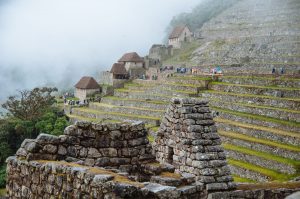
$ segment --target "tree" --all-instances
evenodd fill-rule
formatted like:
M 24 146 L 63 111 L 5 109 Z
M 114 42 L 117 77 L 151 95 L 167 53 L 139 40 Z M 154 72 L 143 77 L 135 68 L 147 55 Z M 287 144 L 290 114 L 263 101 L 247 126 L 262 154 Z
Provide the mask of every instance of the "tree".
M 21 120 L 28 121 L 34 121 L 41 117 L 45 110 L 46 109 L 50 107 L 55 101 L 55 97 L 51 95 L 52 93 L 57 91 L 57 88 L 52 88 L 45 87 L 41 88 L 35 88 L 32 90 L 25 90 L 19 91 L 19 96 L 10 96 L 6 102 L 2 105 L 3 108 L 7 110 L 15 117 Z

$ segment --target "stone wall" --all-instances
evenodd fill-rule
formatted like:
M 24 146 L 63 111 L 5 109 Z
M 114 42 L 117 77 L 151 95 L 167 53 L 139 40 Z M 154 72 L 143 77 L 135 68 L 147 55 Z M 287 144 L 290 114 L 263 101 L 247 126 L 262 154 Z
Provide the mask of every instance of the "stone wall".
M 32 160 L 65 160 L 75 162 L 89 166 L 105 166 L 118 167 L 126 165 L 134 165 L 139 164 L 140 161 L 153 160 L 152 151 L 151 146 L 147 138 L 147 132 L 143 123 L 123 124 L 93 124 L 82 122 L 77 122 L 76 125 L 72 125 L 66 128 L 64 134 L 58 137 L 53 135 L 41 134 L 35 139 L 25 139 L 16 155 L 29 161 Z
M 230 171 L 226 161 L 226 157 L 223 149 L 221 146 L 221 140 L 219 136 L 210 110 L 207 101 L 192 99 L 181 99 L 173 98 L 162 121 L 154 146 L 156 157 L 161 163 L 168 163 L 173 164 L 178 172 L 185 172 L 195 175 L 197 180 L 206 184 L 206 189 L 210 191 L 213 190 L 226 190 L 235 188 L 235 184 L 233 183 L 233 179 L 230 175 Z

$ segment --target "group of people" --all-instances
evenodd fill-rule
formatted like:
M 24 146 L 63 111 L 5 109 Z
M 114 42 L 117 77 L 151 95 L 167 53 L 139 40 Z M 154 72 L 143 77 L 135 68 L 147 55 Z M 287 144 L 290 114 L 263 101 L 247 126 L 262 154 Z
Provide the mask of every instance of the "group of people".
M 280 70 L 280 74 L 284 74 L 285 72 L 285 71 L 284 67 L 281 67 Z M 272 74 L 276 74 L 276 69 L 274 66 L 272 69 Z

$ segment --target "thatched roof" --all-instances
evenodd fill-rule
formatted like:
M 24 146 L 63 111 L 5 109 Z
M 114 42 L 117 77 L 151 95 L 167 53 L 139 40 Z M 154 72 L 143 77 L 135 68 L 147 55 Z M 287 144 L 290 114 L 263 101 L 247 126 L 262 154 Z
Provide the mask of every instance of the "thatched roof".
M 122 62 L 144 62 L 144 60 L 135 52 L 129 52 L 131 53 L 126 53 L 117 61 Z
M 125 65 L 122 63 L 114 63 L 110 71 L 112 73 L 118 75 L 126 75 L 128 74 L 126 70 Z
M 93 77 L 85 76 L 84 77 L 83 76 L 75 86 L 76 88 L 83 89 L 99 89 L 100 87 L 100 86 Z
M 180 37 L 180 36 L 184 30 L 186 26 L 184 25 L 179 25 L 181 26 L 176 26 L 173 30 L 169 36 L 169 39 L 177 38 Z

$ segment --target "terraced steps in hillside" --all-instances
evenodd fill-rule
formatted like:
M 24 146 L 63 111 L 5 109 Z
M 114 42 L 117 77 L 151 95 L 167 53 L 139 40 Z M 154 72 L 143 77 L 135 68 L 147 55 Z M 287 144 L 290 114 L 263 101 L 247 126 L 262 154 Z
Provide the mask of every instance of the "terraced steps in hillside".
M 252 124 L 260 126 L 275 128 L 288 131 L 295 132 L 300 132 L 300 124 L 297 122 L 290 121 L 278 119 L 270 117 L 247 113 L 225 109 L 217 107 L 212 107 L 214 110 L 219 112 L 220 117 L 230 120 L 238 122 Z
M 253 150 L 248 148 L 225 143 L 223 146 L 226 151 L 226 155 L 231 158 L 240 160 L 253 164 L 263 167 L 268 168 L 279 171 L 283 173 L 292 174 L 294 174 L 300 171 L 300 161 L 295 160 L 279 156 L 264 152 Z
M 158 126 L 160 123 L 160 118 L 158 117 L 153 117 L 145 115 L 125 114 L 126 113 L 115 112 L 111 112 L 99 111 L 88 108 L 73 108 L 72 111 L 74 115 L 77 115 L 82 117 L 100 119 L 119 120 L 138 120 L 146 122 L 148 124 L 155 125 L 153 126 Z
M 287 76 L 265 76 L 267 75 L 261 76 L 230 76 L 226 75 L 219 78 L 219 81 L 228 83 L 237 84 L 242 84 L 246 85 L 253 84 L 261 86 L 267 86 L 271 85 L 281 87 L 300 87 L 300 79 Z
M 116 112 L 126 114 L 138 115 L 145 116 L 161 118 L 164 112 L 164 110 L 152 109 L 140 107 L 136 106 L 137 107 L 129 106 L 124 106 L 114 105 L 102 103 L 90 103 L 89 106 L 89 108 L 95 110 L 103 112 Z
M 300 99 L 298 98 L 283 98 L 271 96 L 264 95 L 244 94 L 237 93 L 231 92 L 227 92 L 211 90 L 203 91 L 200 95 L 205 98 L 210 100 L 211 99 L 215 99 L 223 101 L 242 103 L 254 104 L 258 104 L 264 106 L 268 106 L 282 108 L 294 110 L 300 110 Z
M 239 176 L 257 181 L 263 182 L 272 181 L 287 181 L 291 179 L 293 179 L 294 175 L 289 175 L 285 173 L 281 173 L 281 172 L 263 167 L 253 164 L 244 161 L 238 160 L 232 158 L 228 158 L 227 160 L 232 173 Z
M 229 144 L 237 146 L 244 147 L 254 150 L 265 152 L 275 155 L 287 158 L 296 160 L 300 160 L 299 153 L 300 151 L 300 147 L 297 147 L 293 145 L 282 144 L 282 143 L 277 142 L 264 139 L 259 139 L 234 132 L 219 130 L 218 132 L 221 136 L 223 143 Z
M 121 98 L 113 96 L 108 96 L 110 97 L 106 97 L 102 98 L 101 102 L 107 104 L 116 105 L 121 106 L 121 105 L 125 106 L 140 107 L 154 109 L 163 110 L 163 111 L 167 108 L 168 102 L 163 101 L 153 100 L 147 99 L 149 100 L 143 99 L 139 99 Z
M 267 127 L 250 124 L 246 123 L 233 121 L 218 117 L 214 118 L 215 122 L 216 121 L 218 129 L 220 129 L 226 131 L 231 131 L 238 132 L 241 134 L 257 138 L 258 139 L 265 139 L 290 145 L 294 145 L 298 147 L 300 147 L 300 134 L 296 132 L 291 132 L 286 130 L 282 130 L 274 128 Z
M 291 98 L 300 96 L 300 88 L 288 87 L 284 87 L 266 86 L 250 85 L 238 84 L 234 84 L 222 82 L 213 82 L 210 87 L 214 90 L 229 92 L 232 92 L 245 94 L 249 93 L 257 95 L 265 95 L 279 97 L 284 97 Z
M 282 108 L 273 107 L 269 106 L 265 106 L 254 104 L 240 103 L 230 102 L 218 100 L 210 100 L 210 105 L 221 108 L 225 108 L 233 111 L 238 110 L 241 112 L 260 115 L 274 118 L 283 120 L 284 121 L 291 121 L 296 122 L 300 124 L 300 111 Z

